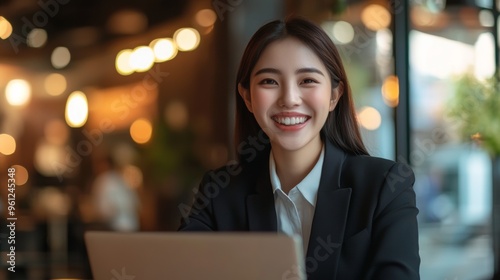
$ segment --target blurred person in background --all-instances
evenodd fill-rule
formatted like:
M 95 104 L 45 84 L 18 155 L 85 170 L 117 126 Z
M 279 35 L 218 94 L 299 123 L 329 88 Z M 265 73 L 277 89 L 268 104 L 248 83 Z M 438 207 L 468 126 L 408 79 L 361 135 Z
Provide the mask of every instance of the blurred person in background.
M 136 231 L 140 229 L 139 212 L 140 205 L 138 195 L 126 181 L 120 171 L 120 169 L 113 157 L 109 155 L 101 158 L 95 166 L 98 175 L 92 185 L 92 191 L 93 203 L 95 208 L 97 221 L 106 229 L 117 231 Z

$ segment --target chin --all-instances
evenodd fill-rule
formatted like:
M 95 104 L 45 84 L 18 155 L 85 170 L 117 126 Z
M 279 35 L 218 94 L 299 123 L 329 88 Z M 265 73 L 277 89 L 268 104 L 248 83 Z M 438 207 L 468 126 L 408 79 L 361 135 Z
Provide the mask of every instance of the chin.
M 286 139 L 282 140 L 279 140 L 272 143 L 272 147 L 275 147 L 285 151 L 297 151 L 303 148 L 307 145 L 308 141 L 304 141 L 303 139 L 297 139 L 291 140 Z

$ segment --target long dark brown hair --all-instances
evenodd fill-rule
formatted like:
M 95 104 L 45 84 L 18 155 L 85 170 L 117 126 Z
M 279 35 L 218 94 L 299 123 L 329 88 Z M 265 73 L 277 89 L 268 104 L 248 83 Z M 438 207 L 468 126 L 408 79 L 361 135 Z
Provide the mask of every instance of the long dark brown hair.
M 277 20 L 266 24 L 257 31 L 250 40 L 243 54 L 237 74 L 236 83 L 236 98 L 235 143 L 237 147 L 251 138 L 263 133 L 252 113 L 248 111 L 243 99 L 238 93 L 239 82 L 244 88 L 249 89 L 251 72 L 266 47 L 272 42 L 289 37 L 297 38 L 311 49 L 323 61 L 331 79 L 332 88 L 338 87 L 339 93 L 339 100 L 335 109 L 329 114 L 321 131 L 322 137 L 327 139 L 348 153 L 360 155 L 368 155 L 360 134 L 352 98 L 351 89 L 338 51 L 334 44 L 321 27 L 305 19 L 297 17 L 292 17 L 285 20 Z M 240 162 L 245 162 L 248 160 L 243 158 L 239 150 L 238 155 Z

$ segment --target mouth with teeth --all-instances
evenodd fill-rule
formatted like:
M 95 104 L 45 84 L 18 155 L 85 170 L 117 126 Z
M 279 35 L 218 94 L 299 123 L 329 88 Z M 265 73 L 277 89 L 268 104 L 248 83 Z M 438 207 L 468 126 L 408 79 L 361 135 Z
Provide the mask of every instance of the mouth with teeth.
M 310 119 L 310 117 L 305 115 L 295 115 L 291 116 L 283 115 L 276 115 L 272 117 L 272 118 L 278 127 L 280 127 L 284 129 L 291 128 L 300 128 L 304 126 L 306 122 Z

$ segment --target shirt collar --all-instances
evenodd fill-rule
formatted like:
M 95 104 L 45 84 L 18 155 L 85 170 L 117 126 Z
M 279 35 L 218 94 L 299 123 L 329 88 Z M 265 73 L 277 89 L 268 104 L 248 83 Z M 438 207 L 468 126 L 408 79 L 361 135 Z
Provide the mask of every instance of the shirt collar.
M 316 198 L 319 186 L 324 158 L 325 148 L 323 144 L 322 150 L 318 159 L 315 165 L 312 170 L 308 173 L 304 179 L 295 186 L 300 192 L 307 201 L 314 207 L 316 203 Z M 272 151 L 270 154 L 269 167 L 271 183 L 273 190 L 273 195 L 278 189 L 281 190 L 281 184 L 278 176 L 276 172 L 276 167 Z

